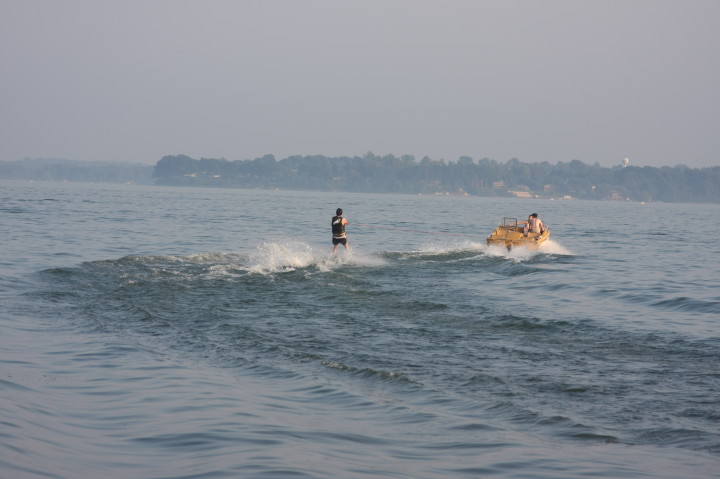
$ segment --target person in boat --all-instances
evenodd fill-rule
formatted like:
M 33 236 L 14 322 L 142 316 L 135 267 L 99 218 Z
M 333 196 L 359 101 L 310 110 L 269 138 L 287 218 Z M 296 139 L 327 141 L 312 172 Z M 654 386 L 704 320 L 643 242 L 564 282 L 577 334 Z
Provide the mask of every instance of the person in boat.
M 541 219 L 540 220 L 537 213 L 532 213 L 528 218 L 528 220 L 517 224 L 524 224 L 523 233 L 526 237 L 530 233 L 538 233 L 538 236 L 545 231 L 545 227 Z
M 341 243 L 347 251 L 349 247 L 345 230 L 345 226 L 349 224 L 348 220 L 342 216 L 344 211 L 339 207 L 336 211 L 336 216 L 333 216 L 331 221 L 332 237 L 333 248 L 332 253 L 336 252 Z

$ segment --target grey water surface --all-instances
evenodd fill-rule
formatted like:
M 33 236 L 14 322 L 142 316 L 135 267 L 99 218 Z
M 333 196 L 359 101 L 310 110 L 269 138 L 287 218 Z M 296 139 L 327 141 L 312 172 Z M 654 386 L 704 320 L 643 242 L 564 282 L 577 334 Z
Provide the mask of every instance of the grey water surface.
M 710 478 L 720 469 L 720 247 L 719 205 L 659 204 L 156 187 L 0 181 L 0 287 L 0 477 L 7 478 L 487 478 Z M 552 239 L 538 251 L 486 248 L 484 239 L 503 215 L 524 218 L 536 211 L 552 230 Z M 330 254 L 330 219 L 336 207 L 344 208 L 351 250 Z

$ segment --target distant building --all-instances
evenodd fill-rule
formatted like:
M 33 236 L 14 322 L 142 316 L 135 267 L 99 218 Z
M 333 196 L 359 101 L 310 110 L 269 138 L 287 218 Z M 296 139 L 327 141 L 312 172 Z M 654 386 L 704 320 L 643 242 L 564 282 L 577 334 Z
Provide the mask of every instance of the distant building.
M 528 191 L 508 190 L 509 193 L 516 197 L 525 198 L 533 198 L 532 194 Z

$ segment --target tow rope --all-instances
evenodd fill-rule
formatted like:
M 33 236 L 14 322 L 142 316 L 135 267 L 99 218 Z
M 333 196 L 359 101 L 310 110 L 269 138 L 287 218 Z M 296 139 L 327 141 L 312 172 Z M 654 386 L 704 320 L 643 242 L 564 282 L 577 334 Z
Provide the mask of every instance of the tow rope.
M 458 233 L 449 233 L 433 231 L 417 230 L 413 229 L 392 227 L 386 226 L 366 224 L 357 224 L 357 226 L 365 227 L 398 231 L 404 231 L 416 233 L 431 234 L 439 235 L 456 236 L 473 237 L 477 237 L 477 235 L 464 234 Z

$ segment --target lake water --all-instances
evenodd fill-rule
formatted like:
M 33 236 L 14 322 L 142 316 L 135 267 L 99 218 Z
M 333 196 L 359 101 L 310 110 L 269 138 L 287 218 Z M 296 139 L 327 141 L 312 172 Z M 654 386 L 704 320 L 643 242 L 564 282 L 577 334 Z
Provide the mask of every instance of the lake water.
M 720 472 L 720 223 L 720 205 L 654 204 L 150 187 L 1 181 L 0 338 L 0 478 L 293 478 L 710 478 Z M 536 252 L 485 247 L 485 239 L 503 215 L 523 218 L 535 211 L 552 229 L 552 239 Z M 344 208 L 352 250 L 331 255 L 330 219 L 337 207 Z

